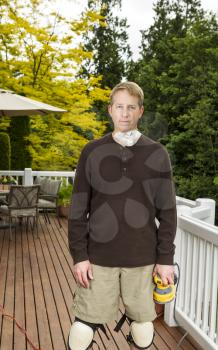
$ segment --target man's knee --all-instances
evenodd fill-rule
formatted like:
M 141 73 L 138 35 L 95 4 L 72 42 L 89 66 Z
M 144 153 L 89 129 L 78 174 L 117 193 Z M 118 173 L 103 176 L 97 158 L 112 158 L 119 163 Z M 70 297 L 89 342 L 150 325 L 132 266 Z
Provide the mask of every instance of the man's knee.
M 130 325 L 130 331 L 129 335 L 127 339 L 129 343 L 134 345 L 137 349 L 141 349 L 141 350 L 149 348 L 153 342 L 154 334 L 154 327 L 152 322 L 140 322 L 132 321 Z
M 109 340 L 109 338 L 105 328 L 103 324 L 91 323 L 80 319 L 76 317 L 74 322 L 71 327 L 68 340 L 68 349 L 71 350 L 86 350 L 90 349 L 92 345 L 92 344 L 96 342 L 93 340 L 95 332 L 98 329 L 102 330 L 102 331 Z
M 91 346 L 93 341 L 95 330 L 97 329 L 97 325 L 86 322 L 76 318 L 74 322 L 71 327 L 68 340 L 68 346 L 69 350 L 86 350 L 90 349 Z

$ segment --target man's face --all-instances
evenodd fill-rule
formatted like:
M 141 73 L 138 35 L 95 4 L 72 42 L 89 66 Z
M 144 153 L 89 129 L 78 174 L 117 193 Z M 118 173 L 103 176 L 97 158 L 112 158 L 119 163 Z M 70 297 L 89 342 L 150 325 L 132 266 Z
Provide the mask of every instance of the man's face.
M 143 113 L 143 107 L 139 107 L 138 98 L 129 94 L 127 90 L 120 90 L 115 93 L 113 100 L 113 104 L 108 106 L 108 111 L 113 121 L 114 125 L 114 130 L 117 131 L 126 132 L 136 128 L 139 120 Z

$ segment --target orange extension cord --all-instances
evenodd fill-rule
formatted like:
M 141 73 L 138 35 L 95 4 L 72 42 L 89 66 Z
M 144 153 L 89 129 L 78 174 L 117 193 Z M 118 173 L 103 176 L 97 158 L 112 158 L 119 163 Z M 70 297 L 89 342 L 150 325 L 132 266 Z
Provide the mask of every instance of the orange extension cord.
M 42 350 L 42 349 L 35 347 L 31 340 L 30 339 L 27 334 L 27 331 L 18 323 L 13 315 L 7 314 L 2 305 L 0 305 L 0 314 L 1 312 L 3 316 L 8 318 L 15 322 L 16 325 L 21 332 L 22 333 L 24 334 L 27 340 L 27 341 L 33 349 L 34 350 Z

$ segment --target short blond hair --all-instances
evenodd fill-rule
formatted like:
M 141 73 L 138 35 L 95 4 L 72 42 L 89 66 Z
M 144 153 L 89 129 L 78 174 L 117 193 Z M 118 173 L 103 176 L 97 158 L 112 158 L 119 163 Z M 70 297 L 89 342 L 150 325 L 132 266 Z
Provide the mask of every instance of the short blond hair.
M 134 82 L 126 81 L 127 82 L 122 82 L 116 85 L 112 90 L 110 94 L 110 105 L 112 105 L 114 96 L 116 93 L 117 92 L 121 90 L 127 90 L 130 95 L 133 96 L 137 97 L 138 99 L 139 106 L 142 107 L 143 105 L 144 99 L 144 95 L 143 91 L 139 85 Z

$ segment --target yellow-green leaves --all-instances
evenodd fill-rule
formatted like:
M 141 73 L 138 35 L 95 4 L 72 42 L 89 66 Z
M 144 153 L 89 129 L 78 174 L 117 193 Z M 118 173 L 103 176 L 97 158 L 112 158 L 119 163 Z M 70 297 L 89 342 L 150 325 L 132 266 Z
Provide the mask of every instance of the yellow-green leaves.
M 84 12 L 78 20 L 65 18 L 52 9 L 48 10 L 46 0 L 13 0 L 0 2 L 0 9 L 1 16 L 0 25 L 0 84 L 1 88 L 13 90 L 17 93 L 66 109 L 67 113 L 59 116 L 31 117 L 30 149 L 33 160 L 32 168 L 41 169 L 71 169 L 75 167 L 82 147 L 90 139 L 101 136 L 105 130 L 105 124 L 97 120 L 93 107 L 94 101 L 107 101 L 110 92 L 100 87 L 101 77 L 79 78 L 78 74 L 83 60 L 88 60 L 92 58 L 92 52 L 85 51 L 81 43 L 81 35 L 91 30 L 96 23 L 100 23 L 103 19 L 96 10 Z M 0 120 L 0 130 L 7 128 L 8 120 Z

